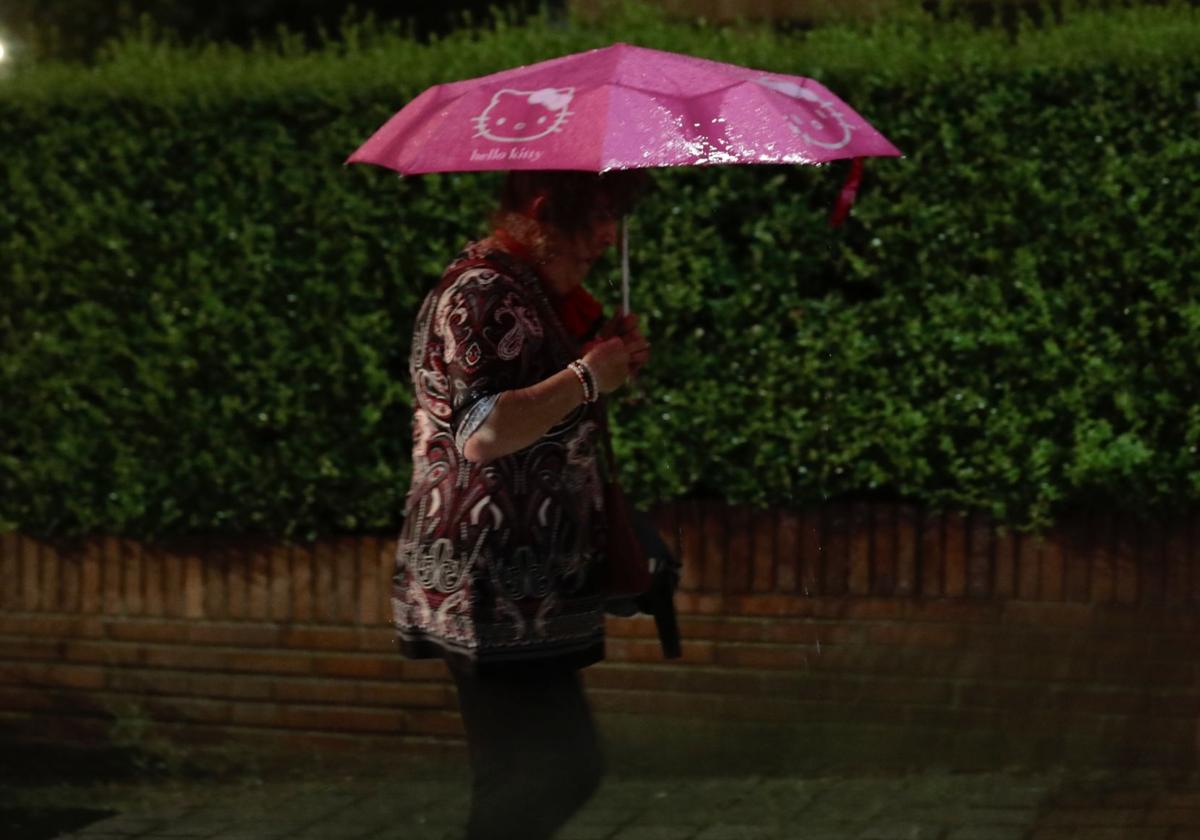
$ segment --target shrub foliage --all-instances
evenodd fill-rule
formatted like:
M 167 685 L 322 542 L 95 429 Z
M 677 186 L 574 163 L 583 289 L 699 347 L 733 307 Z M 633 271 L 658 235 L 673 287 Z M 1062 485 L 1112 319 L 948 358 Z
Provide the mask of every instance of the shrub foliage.
M 483 230 L 496 175 L 436 175 L 411 178 L 342 162 L 365 137 L 424 87 L 622 40 L 821 79 L 890 137 L 907 157 L 871 161 L 854 215 L 837 231 L 826 220 L 845 167 L 666 170 L 632 223 L 634 301 L 656 350 L 652 364 L 615 406 L 624 480 L 641 503 L 691 496 L 775 506 L 844 498 L 888 498 L 987 510 L 1018 528 L 1045 525 L 1072 507 L 1100 505 L 1138 512 L 1179 511 L 1200 499 L 1200 237 L 1200 13 L 1182 6 L 1064 13 L 1059 23 L 1010 35 L 911 14 L 802 32 L 673 23 L 638 5 L 602 24 L 535 22 L 467 31 L 425 44 L 364 26 L 314 52 L 287 40 L 253 50 L 187 49 L 139 36 L 110 47 L 97 67 L 27 67 L 0 86 L 0 129 L 6 190 L 0 216 L 0 527 L 44 535 L 253 532 L 295 537 L 337 532 L 389 532 L 398 527 L 410 470 L 408 343 L 418 302 L 458 246 Z M 597 268 L 593 291 L 617 303 L 615 259 Z

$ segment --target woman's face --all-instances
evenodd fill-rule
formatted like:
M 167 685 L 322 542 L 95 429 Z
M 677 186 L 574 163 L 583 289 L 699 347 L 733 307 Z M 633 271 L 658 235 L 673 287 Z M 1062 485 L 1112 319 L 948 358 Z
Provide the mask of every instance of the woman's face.
M 565 294 L 583 281 L 595 263 L 617 240 L 617 219 L 610 213 L 602 211 L 596 213 L 582 231 L 573 236 L 551 229 L 547 231 L 549 258 L 543 267 L 543 272 L 553 285 L 556 294 Z

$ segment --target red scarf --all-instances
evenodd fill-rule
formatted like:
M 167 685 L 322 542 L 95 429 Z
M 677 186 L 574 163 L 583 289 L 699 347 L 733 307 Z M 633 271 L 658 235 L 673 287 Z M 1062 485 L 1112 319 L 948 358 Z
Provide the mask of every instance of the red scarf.
M 556 295 L 552 290 L 552 286 L 538 266 L 536 260 L 527 248 L 504 230 L 496 229 L 491 236 L 507 251 L 519 260 L 529 265 L 538 277 L 559 318 L 569 333 L 582 343 L 592 337 L 599 329 L 603 321 L 603 312 L 601 304 L 581 285 L 576 286 L 564 295 Z

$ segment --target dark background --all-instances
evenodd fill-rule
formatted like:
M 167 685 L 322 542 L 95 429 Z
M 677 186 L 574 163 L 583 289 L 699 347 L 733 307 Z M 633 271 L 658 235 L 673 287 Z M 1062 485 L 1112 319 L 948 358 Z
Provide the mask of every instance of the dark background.
M 407 24 L 422 39 L 444 33 L 464 24 L 468 15 L 475 21 L 490 20 L 494 7 L 521 18 L 544 7 L 553 15 L 565 14 L 566 0 L 361 0 L 353 4 L 331 0 L 211 0 L 185 3 L 172 0 L 9 0 L 0 7 L 0 30 L 16 40 L 29 57 L 87 61 L 95 57 L 100 46 L 147 16 L 156 28 L 173 33 L 185 42 L 224 42 L 247 45 L 257 37 L 270 38 L 280 26 L 302 35 L 313 44 L 319 41 L 321 29 L 334 34 L 344 19 L 361 19 L 369 14 L 377 20 Z

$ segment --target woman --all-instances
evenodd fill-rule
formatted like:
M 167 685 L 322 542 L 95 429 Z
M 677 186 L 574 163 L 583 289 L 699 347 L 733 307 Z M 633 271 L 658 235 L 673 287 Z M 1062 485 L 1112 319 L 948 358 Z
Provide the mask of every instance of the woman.
M 594 793 L 604 769 L 578 671 L 604 656 L 604 595 L 599 578 L 605 543 L 601 472 L 603 409 L 597 398 L 617 390 L 649 360 L 650 348 L 631 314 L 603 323 L 599 306 L 580 285 L 594 263 L 615 242 L 618 219 L 632 208 L 646 181 L 644 173 L 513 172 L 505 182 L 491 237 L 466 245 L 425 300 L 416 321 L 410 364 L 414 390 L 413 475 L 397 557 L 393 604 L 399 642 L 407 657 L 445 657 L 458 688 L 474 779 L 467 831 L 468 840 L 548 838 Z

